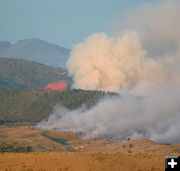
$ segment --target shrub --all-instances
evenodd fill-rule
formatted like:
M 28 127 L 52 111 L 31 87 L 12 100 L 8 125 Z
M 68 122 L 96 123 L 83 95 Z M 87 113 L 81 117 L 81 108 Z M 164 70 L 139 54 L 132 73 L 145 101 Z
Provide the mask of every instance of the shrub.
M 132 148 L 133 146 L 133 144 L 129 144 L 129 147 Z
M 5 144 L 0 144 L 0 151 L 1 153 L 8 152 L 15 152 L 19 153 L 26 152 L 31 152 L 32 151 L 32 147 L 30 146 L 24 146 L 26 147 L 22 146 L 14 147 L 14 145 L 10 144 L 3 143 Z

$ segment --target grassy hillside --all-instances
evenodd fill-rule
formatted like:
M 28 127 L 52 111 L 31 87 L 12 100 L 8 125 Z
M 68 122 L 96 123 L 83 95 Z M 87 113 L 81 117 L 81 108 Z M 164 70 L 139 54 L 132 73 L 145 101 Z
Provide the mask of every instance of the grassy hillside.
M 0 88 L 0 123 L 2 124 L 13 123 L 36 123 L 42 120 L 52 113 L 54 106 L 58 103 L 63 104 L 61 105 L 65 106 L 70 109 L 74 109 L 79 107 L 83 104 L 85 104 L 89 107 L 90 107 L 96 103 L 99 99 L 103 97 L 106 93 L 99 91 L 72 90 L 60 91 L 43 90 L 37 89 L 13 89 L 15 90 L 10 89 Z M 111 95 L 113 93 L 107 93 Z
M 81 139 L 79 138 L 71 132 L 64 132 L 53 130 L 39 130 L 33 129 L 27 126 L 21 126 L 23 127 L 8 128 L 4 128 L 0 127 L 0 152 L 28 152 L 28 150 L 34 152 L 98 152 L 100 153 L 105 152 L 112 153 L 110 152 L 133 153 L 168 153 L 166 154 L 180 153 L 180 143 L 174 143 L 166 145 L 156 143 L 150 140 L 144 138 L 133 140 L 129 140 L 122 142 L 112 142 L 106 139 Z
M 13 88 L 44 88 L 48 83 L 52 82 L 56 82 L 60 80 L 65 80 L 70 86 L 71 80 L 67 75 L 67 72 L 63 69 L 59 68 L 51 67 L 41 64 L 33 62 L 29 62 L 25 60 L 21 59 L 16 59 L 0 57 L 0 87 Z

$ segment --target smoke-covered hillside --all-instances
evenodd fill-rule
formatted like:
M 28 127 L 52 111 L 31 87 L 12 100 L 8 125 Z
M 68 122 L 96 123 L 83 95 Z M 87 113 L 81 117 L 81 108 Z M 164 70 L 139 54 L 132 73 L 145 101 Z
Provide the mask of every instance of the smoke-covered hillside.
M 60 91 L 43 90 L 23 89 L 18 89 L 12 90 L 8 89 L 0 88 L 0 124 L 15 124 L 15 125 L 19 123 L 32 124 L 39 122 L 48 117 L 53 111 L 54 106 L 58 104 L 59 104 L 57 107 L 61 105 L 69 109 L 75 109 L 79 108 L 83 104 L 85 104 L 88 108 L 92 106 L 97 103 L 97 101 L 107 94 L 109 95 L 113 95 L 113 93 L 106 93 L 99 91 L 72 90 Z

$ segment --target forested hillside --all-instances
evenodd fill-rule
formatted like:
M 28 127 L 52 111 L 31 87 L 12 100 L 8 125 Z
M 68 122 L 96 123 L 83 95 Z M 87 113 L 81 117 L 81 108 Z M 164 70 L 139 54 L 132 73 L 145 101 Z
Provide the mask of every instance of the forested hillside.
M 0 123 L 2 124 L 13 123 L 27 123 L 31 124 L 36 123 L 42 120 L 52 113 L 54 107 L 58 102 L 69 109 L 74 109 L 79 107 L 83 104 L 87 105 L 87 107 L 91 107 L 92 106 L 101 98 L 106 95 L 115 95 L 112 93 L 106 93 L 101 91 L 79 90 L 73 89 L 75 90 L 57 91 L 34 89 L 16 89 L 12 90 L 3 88 L 0 88 Z
M 25 60 L 21 59 L 16 59 L 0 57 L 0 87 L 13 88 L 44 88 L 47 84 L 52 82 L 56 82 L 60 80 L 65 80 L 69 86 L 71 83 L 71 78 L 67 76 L 67 72 L 63 69 L 59 68 L 51 67 L 41 64 L 33 62 L 29 62 Z

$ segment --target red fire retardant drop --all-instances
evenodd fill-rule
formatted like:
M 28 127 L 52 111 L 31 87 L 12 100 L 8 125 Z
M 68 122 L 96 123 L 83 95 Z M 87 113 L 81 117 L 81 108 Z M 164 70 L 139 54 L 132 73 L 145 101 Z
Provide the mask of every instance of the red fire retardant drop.
M 60 82 L 50 83 L 45 87 L 45 89 L 49 89 L 59 91 L 66 90 L 67 89 L 67 85 L 66 82 L 62 81 L 58 81 Z

